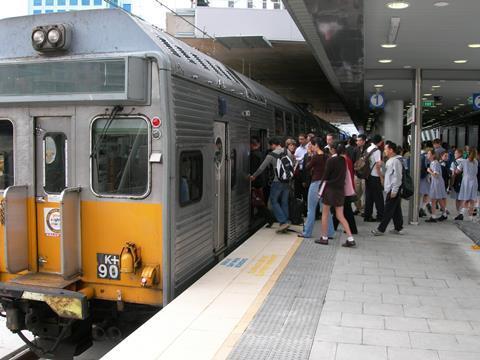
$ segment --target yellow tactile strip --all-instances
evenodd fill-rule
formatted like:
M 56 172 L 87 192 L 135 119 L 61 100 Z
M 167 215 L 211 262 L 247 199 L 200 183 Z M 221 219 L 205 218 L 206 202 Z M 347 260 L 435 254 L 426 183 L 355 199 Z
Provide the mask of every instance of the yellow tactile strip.
M 228 337 L 217 352 L 214 358 L 216 360 L 221 360 L 226 359 L 238 341 L 241 337 L 252 320 L 264 302 L 271 290 L 297 250 L 303 240 L 299 238 L 294 243 L 284 258 L 257 296 L 254 301 L 250 306 L 245 314 L 235 328 Z

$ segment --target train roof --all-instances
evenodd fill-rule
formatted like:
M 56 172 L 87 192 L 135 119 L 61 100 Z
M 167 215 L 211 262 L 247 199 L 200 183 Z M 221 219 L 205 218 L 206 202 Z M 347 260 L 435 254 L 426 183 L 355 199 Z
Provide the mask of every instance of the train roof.
M 296 107 L 286 99 L 249 78 L 227 67 L 220 62 L 162 31 L 162 30 L 120 9 L 104 9 L 100 10 L 87 10 L 25 16 L 0 20 L 0 50 L 0 62 L 6 62 L 38 59 L 65 58 L 83 56 L 93 58 L 117 56 L 124 54 L 147 53 L 160 53 L 169 59 L 170 69 L 174 74 L 204 85 L 216 88 L 233 95 L 246 98 L 253 102 L 261 104 L 271 103 L 285 108 L 291 111 L 296 111 Z M 72 30 L 71 44 L 68 51 L 45 55 L 34 50 L 31 43 L 31 32 L 34 27 L 50 24 L 68 24 Z

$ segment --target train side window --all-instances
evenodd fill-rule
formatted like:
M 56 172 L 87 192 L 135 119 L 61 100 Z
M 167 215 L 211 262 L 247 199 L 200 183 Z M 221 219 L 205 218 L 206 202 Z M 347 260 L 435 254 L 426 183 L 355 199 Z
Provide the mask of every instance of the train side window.
M 185 206 L 200 201 L 203 190 L 203 157 L 201 151 L 182 151 L 180 155 L 179 172 L 180 172 L 179 181 L 179 194 L 180 206 Z
M 13 126 L 11 122 L 7 120 L 0 120 L 0 189 L 2 190 L 14 184 L 14 177 L 13 154 Z
M 284 135 L 285 131 L 284 124 L 283 112 L 281 110 L 275 109 L 275 135 Z
M 46 193 L 60 193 L 67 187 L 67 162 L 67 136 L 63 133 L 46 133 L 43 141 L 44 163 L 44 189 Z
M 294 129 L 292 116 L 290 113 L 286 113 L 286 135 L 289 136 L 293 136 L 294 134 Z
M 111 196 L 122 196 L 145 197 L 149 190 L 150 177 L 149 166 L 149 140 L 148 123 L 144 118 L 134 117 L 132 118 L 115 118 L 111 120 L 104 118 L 96 119 L 92 125 L 92 189 L 96 195 Z

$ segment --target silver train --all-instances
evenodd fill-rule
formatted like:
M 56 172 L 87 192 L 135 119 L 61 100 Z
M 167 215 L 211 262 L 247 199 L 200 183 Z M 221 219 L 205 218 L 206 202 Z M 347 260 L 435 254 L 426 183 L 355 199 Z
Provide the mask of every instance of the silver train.
M 257 224 L 251 219 L 249 172 L 249 139 L 255 134 L 265 144 L 269 136 L 297 135 L 302 132 L 338 133 L 337 129 L 257 83 L 146 23 L 119 10 L 99 10 L 29 16 L 0 20 L 0 221 L 0 299 L 6 315 L 8 328 L 22 336 L 37 354 L 48 357 L 69 357 L 82 352 L 91 345 L 91 333 L 98 337 L 106 333 L 115 333 L 117 323 L 143 306 L 158 308 L 166 304 L 250 234 Z M 21 333 L 27 329 L 37 337 L 34 343 L 28 341 Z

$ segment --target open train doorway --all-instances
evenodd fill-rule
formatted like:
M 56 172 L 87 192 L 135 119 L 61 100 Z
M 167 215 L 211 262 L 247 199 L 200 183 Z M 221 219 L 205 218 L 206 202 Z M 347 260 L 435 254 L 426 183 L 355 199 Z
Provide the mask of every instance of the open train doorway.
M 226 209 L 226 147 L 226 124 L 222 122 L 214 122 L 214 168 L 215 176 L 214 178 L 215 190 L 214 194 L 215 198 L 214 202 L 215 206 L 214 247 L 215 253 L 218 254 L 226 247 L 226 233 L 225 229 Z

